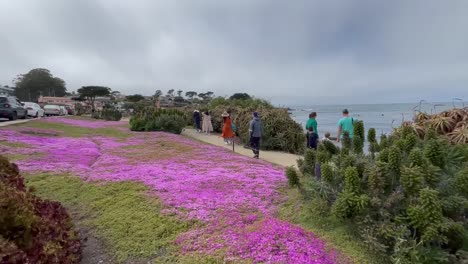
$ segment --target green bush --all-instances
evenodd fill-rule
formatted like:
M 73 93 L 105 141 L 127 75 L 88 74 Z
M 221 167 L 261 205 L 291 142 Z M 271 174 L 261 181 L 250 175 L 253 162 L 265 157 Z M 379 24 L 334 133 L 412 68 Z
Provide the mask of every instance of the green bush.
M 294 167 L 291 166 L 286 168 L 286 174 L 288 181 L 289 186 L 291 187 L 298 186 L 299 184 L 299 177 L 297 171 Z
M 122 113 L 119 111 L 115 109 L 104 109 L 101 113 L 101 119 L 103 119 L 107 121 L 120 121 L 122 118 Z
M 149 107 L 137 112 L 131 117 L 130 122 L 130 129 L 133 131 L 163 131 L 177 134 L 181 133 L 187 124 L 189 119 L 188 115 L 184 112 L 179 110 L 171 109 L 157 109 L 153 107 Z
M 26 189 L 24 182 L 24 178 L 21 177 L 17 168 L 14 164 L 10 164 L 6 159 L 0 156 L 0 255 L 1 263 L 79 263 L 81 256 L 81 244 L 77 232 L 72 229 L 73 224 L 64 207 L 59 203 L 40 199 Z
M 383 258 L 400 263 L 463 263 L 468 235 L 468 222 L 466 216 L 468 209 L 468 148 L 467 144 L 457 145 L 450 144 L 445 137 L 432 133 L 425 137 L 418 137 L 411 126 L 403 126 L 389 136 L 382 135 L 379 143 L 376 142 L 374 129 L 369 131 L 368 139 L 373 146 L 370 154 L 364 154 L 356 150 L 357 145 L 353 142 L 354 152 L 348 143 L 343 140 L 344 149 L 336 151 L 327 151 L 325 145 L 320 146 L 317 152 L 306 152 L 301 165 L 306 173 L 312 169 L 307 166 L 308 159 L 321 164 L 322 178 L 305 178 L 308 182 L 303 182 L 304 186 L 310 186 L 310 191 L 303 193 L 305 201 L 316 199 L 325 199 L 332 215 L 339 219 L 347 219 L 341 223 L 345 227 L 357 230 L 363 242 L 373 252 L 378 252 Z M 358 138 L 362 132 L 359 128 L 355 133 Z
M 312 175 L 316 174 L 315 173 L 316 155 L 317 155 L 315 150 L 311 149 L 307 149 L 304 154 L 304 160 L 301 165 L 300 167 L 303 174 Z

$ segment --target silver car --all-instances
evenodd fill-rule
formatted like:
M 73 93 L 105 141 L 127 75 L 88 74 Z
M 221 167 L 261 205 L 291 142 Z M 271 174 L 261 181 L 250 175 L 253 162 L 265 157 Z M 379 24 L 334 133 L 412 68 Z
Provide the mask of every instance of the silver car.
M 61 106 L 55 105 L 45 105 L 44 107 L 44 111 L 46 116 L 57 116 L 62 115 L 62 111 L 60 107 Z

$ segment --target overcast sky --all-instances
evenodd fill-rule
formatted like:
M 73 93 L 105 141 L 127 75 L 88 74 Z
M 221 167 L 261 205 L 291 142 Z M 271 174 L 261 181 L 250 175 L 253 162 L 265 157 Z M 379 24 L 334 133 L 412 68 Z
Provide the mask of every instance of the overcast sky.
M 150 96 L 156 90 L 212 91 L 222 96 L 238 92 L 245 92 L 280 103 L 344 103 L 413 102 L 423 99 L 435 101 L 450 101 L 454 97 L 462 97 L 468 101 L 468 0 L 344 0 L 340 1 L 310 0 L 277 1 L 255 0 L 63 0 L 0 0 L 0 84 L 9 85 L 16 75 L 38 67 L 51 69 L 52 74 L 65 80 L 69 92 L 85 85 L 104 85 L 127 94 L 139 93 Z

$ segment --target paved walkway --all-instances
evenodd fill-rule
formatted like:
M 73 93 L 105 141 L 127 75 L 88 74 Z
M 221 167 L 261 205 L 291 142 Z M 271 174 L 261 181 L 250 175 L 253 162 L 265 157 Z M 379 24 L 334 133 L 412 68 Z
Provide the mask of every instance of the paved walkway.
M 23 123 L 28 122 L 34 119 L 27 119 L 21 120 L 9 121 L 6 119 L 0 119 L 0 127 L 4 127 L 10 125 Z
M 276 164 L 286 167 L 287 166 L 296 166 L 296 161 L 300 156 L 292 154 L 280 152 L 270 151 L 260 151 L 260 159 Z M 232 150 L 232 145 L 225 145 L 223 140 L 219 134 L 215 134 L 207 135 L 202 133 L 198 133 L 193 129 L 185 129 L 182 134 L 182 135 L 190 137 L 203 142 L 222 147 Z M 246 156 L 253 157 L 253 154 L 251 150 L 245 148 L 241 145 L 235 145 L 235 152 L 242 155 Z

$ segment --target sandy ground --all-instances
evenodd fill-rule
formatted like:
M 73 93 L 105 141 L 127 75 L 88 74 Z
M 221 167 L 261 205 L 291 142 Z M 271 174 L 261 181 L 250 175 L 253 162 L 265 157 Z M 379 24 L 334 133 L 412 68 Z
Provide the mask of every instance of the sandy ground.
M 276 164 L 286 167 L 287 166 L 296 166 L 296 161 L 300 156 L 292 154 L 280 152 L 270 151 L 260 151 L 260 159 Z M 198 133 L 193 129 L 185 129 L 182 134 L 182 135 L 190 137 L 203 142 L 222 147 L 232 150 L 232 145 L 225 145 L 222 139 L 219 134 L 215 134 L 207 135 L 202 133 Z M 253 157 L 253 154 L 251 150 L 245 148 L 241 145 L 235 145 L 235 152 L 244 156 Z

